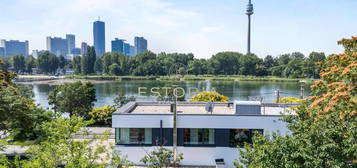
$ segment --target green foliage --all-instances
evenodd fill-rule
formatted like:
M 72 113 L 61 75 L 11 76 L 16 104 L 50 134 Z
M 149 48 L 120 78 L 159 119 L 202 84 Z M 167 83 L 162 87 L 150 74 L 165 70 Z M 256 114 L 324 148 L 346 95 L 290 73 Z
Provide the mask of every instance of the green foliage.
M 94 47 L 90 47 L 90 45 L 87 49 L 87 53 L 86 54 L 82 56 L 81 61 L 81 72 L 83 75 L 92 74 L 96 71 L 94 71 L 94 66 L 96 59 L 96 55 Z
M 53 105 L 53 108 L 55 112 L 59 112 L 63 113 L 68 112 L 71 116 L 75 115 L 84 117 L 88 117 L 88 113 L 91 111 L 95 101 L 96 101 L 95 89 L 93 84 L 88 82 L 87 83 L 83 83 L 79 81 L 78 82 L 72 83 L 67 83 L 63 85 L 58 86 L 50 92 L 48 96 L 50 106 L 51 105 Z
M 222 95 L 215 91 L 203 91 L 205 92 L 201 92 L 196 95 L 197 96 L 192 97 L 191 102 L 228 102 L 229 98 L 223 95 Z
M 114 165 L 108 163 L 111 157 L 113 148 L 111 144 L 104 143 L 108 140 L 109 134 L 101 136 L 96 136 L 92 139 L 78 139 L 70 138 L 75 134 L 88 134 L 87 130 L 84 127 L 91 123 L 86 121 L 81 118 L 73 117 L 69 119 L 63 118 L 59 118 L 41 125 L 41 130 L 43 138 L 40 144 L 31 146 L 27 153 L 29 160 L 20 161 L 20 166 L 25 168 L 40 167 L 50 168 L 59 166 L 57 165 L 62 164 L 67 168 L 81 167 L 82 168 L 103 168 Z M 120 160 L 121 155 L 115 155 L 114 160 Z
M 73 59 L 72 65 L 73 63 L 72 67 L 73 65 L 74 73 L 77 74 L 81 74 L 81 57 L 79 56 L 75 56 Z
M 122 93 L 118 93 L 117 98 L 116 96 L 114 100 L 115 106 L 115 107 L 119 109 L 120 108 L 131 101 L 135 101 L 137 99 L 133 96 L 129 96 L 131 97 L 126 96 Z
M 245 145 L 245 149 L 240 151 L 240 158 L 235 163 L 236 167 L 252 167 L 256 168 L 271 167 L 309 167 L 313 168 L 328 167 L 356 167 L 356 163 L 351 162 L 357 158 L 357 115 L 356 111 L 357 103 L 356 99 L 357 95 L 357 91 L 355 83 L 357 79 L 357 37 L 350 39 L 344 39 L 338 42 L 345 46 L 345 53 L 333 55 L 329 57 L 320 64 L 321 71 L 320 75 L 322 80 L 315 81 L 312 87 L 312 96 L 305 100 L 294 110 L 295 115 L 290 115 L 284 116 L 283 120 L 288 123 L 291 134 L 284 136 L 273 135 L 272 137 L 262 136 L 258 136 L 253 139 L 253 146 Z M 302 59 L 300 55 L 294 56 L 298 59 Z M 325 57 L 321 56 L 318 60 L 322 60 Z
M 112 112 L 113 114 L 116 110 L 117 109 L 111 106 L 105 106 L 101 107 L 98 107 L 91 110 L 93 111 L 89 112 L 89 118 L 95 122 L 94 125 L 100 125 L 111 126 L 112 122 Z
M 25 64 L 25 60 L 24 56 L 20 55 L 16 55 L 12 57 L 12 61 L 14 70 L 16 73 L 21 73 L 19 72 L 23 73 L 24 72 L 26 68 Z
M 50 73 L 55 74 L 59 66 L 59 61 L 57 56 L 47 51 L 43 53 L 42 53 L 38 56 L 37 63 L 39 71 L 40 71 L 47 74 Z
M 113 153 L 112 160 L 111 159 L 112 165 L 110 165 L 114 168 L 128 168 L 134 166 L 134 164 L 130 161 L 128 160 L 126 155 L 123 156 L 120 152 L 120 151 L 115 150 Z
M 35 68 L 36 66 L 36 59 L 32 56 L 28 56 L 25 61 L 26 70 L 25 71 L 30 74 L 32 74 L 32 68 Z
M 159 149 L 154 150 L 143 157 L 140 161 L 147 165 L 148 165 L 149 168 L 159 168 L 173 166 L 174 164 L 174 160 L 173 151 L 169 149 L 162 147 L 157 148 Z M 176 164 L 178 164 L 183 159 L 183 155 L 184 154 L 180 153 L 177 155 Z
M 98 73 L 101 73 L 103 70 L 103 63 L 101 58 L 97 58 L 97 60 L 95 62 L 94 67 L 94 71 Z
M 122 71 L 121 70 L 118 64 L 116 63 L 115 63 L 109 66 L 109 74 L 113 75 L 117 75 L 117 76 L 121 74 Z

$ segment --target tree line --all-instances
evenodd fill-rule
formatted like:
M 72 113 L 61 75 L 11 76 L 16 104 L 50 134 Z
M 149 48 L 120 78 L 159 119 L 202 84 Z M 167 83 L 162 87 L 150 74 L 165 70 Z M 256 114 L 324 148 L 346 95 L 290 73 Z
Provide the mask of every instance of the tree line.
M 156 54 L 149 51 L 132 57 L 128 57 L 119 52 L 108 52 L 100 57 L 96 56 L 94 47 L 89 46 L 87 54 L 80 56 L 76 56 L 71 60 L 67 60 L 62 56 L 58 57 L 47 51 L 39 55 L 37 59 L 31 56 L 25 58 L 20 55 L 16 55 L 9 60 L 5 60 L 5 64 L 0 68 L 5 69 L 12 67 L 12 70 L 18 73 L 32 73 L 32 68 L 37 68 L 39 73 L 52 74 L 61 72 L 65 74 L 67 69 L 72 69 L 75 75 L 91 75 L 98 74 L 123 76 L 121 75 L 150 76 L 183 74 L 200 75 L 240 75 L 263 76 L 273 76 L 289 78 L 319 78 L 319 69 L 315 64 L 326 59 L 324 52 L 312 52 L 307 56 L 299 52 L 295 52 L 286 54 L 282 54 L 275 57 L 268 55 L 262 59 L 254 54 L 244 54 L 237 52 L 220 52 L 207 59 L 196 59 L 192 53 L 187 54 L 181 53 L 162 53 Z

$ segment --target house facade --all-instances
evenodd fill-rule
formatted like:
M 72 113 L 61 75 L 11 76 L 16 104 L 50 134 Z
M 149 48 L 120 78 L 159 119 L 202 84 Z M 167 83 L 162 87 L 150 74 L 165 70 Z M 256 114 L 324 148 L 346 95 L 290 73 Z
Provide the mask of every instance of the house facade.
M 259 102 L 247 101 L 239 101 L 232 103 L 212 103 L 211 109 L 208 109 L 206 103 L 177 103 L 177 151 L 183 154 L 184 159 L 179 164 L 189 166 L 216 166 L 218 160 L 224 164 L 224 167 L 233 167 L 233 161 L 239 157 L 239 153 L 237 147 L 242 147 L 245 142 L 251 143 L 254 134 L 270 134 L 277 131 L 282 135 L 286 135 L 288 131 L 286 123 L 280 120 L 283 114 L 289 113 L 292 105 L 275 103 L 263 104 Z M 170 103 L 148 102 L 130 102 L 112 115 L 112 127 L 115 128 L 115 137 L 116 149 L 121 151 L 123 154 L 128 155 L 128 159 L 138 165 L 144 165 L 139 161 L 148 153 L 162 146 L 172 149 L 173 145 L 173 111 Z

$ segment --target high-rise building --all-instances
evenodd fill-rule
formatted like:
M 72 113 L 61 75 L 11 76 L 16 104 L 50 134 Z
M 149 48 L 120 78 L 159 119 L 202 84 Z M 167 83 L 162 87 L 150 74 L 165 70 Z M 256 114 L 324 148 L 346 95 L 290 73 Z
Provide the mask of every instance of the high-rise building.
M 4 47 L 0 47 L 0 57 L 4 57 L 5 55 L 5 48 Z
M 52 53 L 58 56 L 62 55 L 63 56 L 67 59 L 71 59 L 69 58 L 67 58 L 68 50 L 68 41 L 69 40 L 58 37 L 47 37 L 46 42 L 47 46 L 47 50 Z
M 124 55 L 126 56 L 130 56 L 130 44 L 128 43 L 124 43 Z
M 134 40 L 135 45 L 136 53 L 137 54 L 143 53 L 147 51 L 147 40 L 143 37 L 135 37 Z
M 3 55 L 6 57 L 10 57 L 16 55 L 22 55 L 26 57 L 29 55 L 29 42 L 27 40 L 23 42 L 16 40 L 12 40 L 8 41 L 4 40 L 1 40 L 1 47 L 3 47 L 4 53 Z
M 131 46 L 130 44 L 130 52 L 129 56 L 132 57 L 136 55 L 135 46 Z
M 93 23 L 93 30 L 94 42 L 94 46 L 96 53 L 97 56 L 100 56 L 104 54 L 105 52 L 105 23 L 101 21 L 98 20 Z
M 112 50 L 110 51 L 115 52 L 120 52 L 124 54 L 124 41 L 126 40 L 116 38 L 115 39 L 111 41 L 111 44 Z
M 87 43 L 83 42 L 81 44 L 81 50 L 80 54 L 83 55 L 85 55 L 87 53 L 87 49 L 88 47 Z
M 67 34 L 66 36 L 67 42 L 67 46 L 68 48 L 67 53 L 69 54 L 73 54 L 72 51 L 75 47 L 75 35 L 71 34 Z

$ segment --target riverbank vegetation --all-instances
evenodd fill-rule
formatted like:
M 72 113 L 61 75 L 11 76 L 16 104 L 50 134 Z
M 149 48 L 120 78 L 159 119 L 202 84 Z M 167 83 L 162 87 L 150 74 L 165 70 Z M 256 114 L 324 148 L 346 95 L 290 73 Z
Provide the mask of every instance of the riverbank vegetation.
M 313 52 L 306 56 L 299 52 L 283 54 L 274 57 L 270 55 L 264 57 L 259 57 L 254 54 L 244 54 L 237 52 L 220 52 L 207 59 L 201 59 L 195 58 L 193 54 L 173 53 L 162 53 L 156 54 L 149 51 L 132 57 L 128 57 L 118 52 L 108 52 L 101 56 L 96 56 L 95 52 L 93 47 L 88 47 L 88 51 L 86 55 L 73 57 L 73 60 L 67 60 L 62 56 L 57 56 L 47 51 L 39 55 L 37 59 L 30 56 L 26 58 L 19 55 L 13 57 L 9 59 L 5 59 L 5 63 L 0 68 L 14 71 L 20 74 L 31 74 L 34 67 L 38 73 L 45 74 L 65 74 L 68 70 L 76 76 L 68 76 L 72 78 L 111 79 L 125 79 L 129 80 L 153 78 L 166 79 L 178 78 L 177 76 L 184 80 L 196 80 L 209 78 L 223 80 L 228 77 L 228 80 L 236 80 L 237 78 L 241 80 L 263 80 L 275 78 L 285 81 L 279 78 L 287 78 L 291 79 L 298 78 L 319 78 L 319 69 L 315 64 L 322 61 L 326 58 L 325 54 L 321 52 Z

